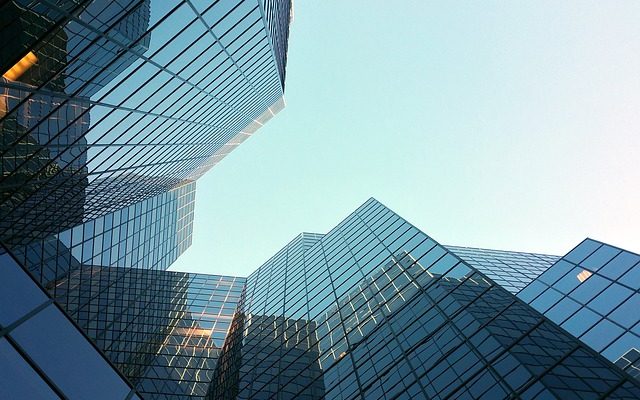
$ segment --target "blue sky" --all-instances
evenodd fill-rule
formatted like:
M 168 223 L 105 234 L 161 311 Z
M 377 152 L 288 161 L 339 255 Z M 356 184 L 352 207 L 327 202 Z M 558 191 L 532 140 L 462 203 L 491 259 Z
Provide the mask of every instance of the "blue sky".
M 640 56 L 640 1 L 587 1 L 471 2 L 306 0 L 295 3 L 295 19 L 291 27 L 286 88 L 287 108 L 198 181 L 193 244 L 171 268 L 175 270 L 247 276 L 301 231 L 326 232 L 372 195 L 441 243 L 563 255 L 587 236 L 638 252 L 640 244 Z

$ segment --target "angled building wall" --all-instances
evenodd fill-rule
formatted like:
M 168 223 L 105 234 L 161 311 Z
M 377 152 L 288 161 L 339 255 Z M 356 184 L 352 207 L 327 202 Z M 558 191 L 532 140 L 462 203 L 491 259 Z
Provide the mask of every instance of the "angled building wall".
M 640 347 L 640 255 L 591 239 L 585 239 L 518 294 L 520 298 L 586 344 L 636 377 L 640 377 L 640 363 L 636 355 Z
M 38 283 L 0 246 L 0 332 L 0 362 L 2 366 L 0 377 L 0 397 L 4 399 L 65 399 L 69 398 L 116 399 L 141 399 L 140 395 L 133 387 L 132 383 L 112 364 L 86 335 L 46 293 Z
M 640 395 L 640 385 L 628 374 L 573 337 L 477 270 L 372 198 L 327 234 L 305 249 L 297 238 L 250 276 L 216 375 L 217 391 L 209 392 L 209 398 L 310 398 L 484 398 L 489 399 L 512 398 L 632 398 Z M 286 371 L 304 369 L 308 371 L 319 371 L 315 379 L 290 377 Z M 300 347 L 283 345 L 283 337 L 312 345 L 304 356 L 298 353 Z M 252 324 L 256 317 L 260 320 L 269 320 L 269 324 Z
M 257 131 L 284 107 L 284 81 L 290 5 L 288 0 L 270 1 L 267 9 L 261 0 L 236 0 L 216 2 L 137 0 L 112 1 L 94 0 L 43 2 L 15 0 L 0 4 L 0 38 L 13 38 L 0 48 L 0 173 L 0 242 L 11 255 L 12 262 L 2 262 L 1 268 L 28 271 L 49 301 L 73 319 L 74 327 L 81 327 L 103 355 L 147 397 L 201 398 L 205 394 L 235 306 L 234 297 L 242 278 L 231 284 L 211 282 L 163 271 L 191 244 L 195 180 Z M 212 295 L 208 301 L 190 298 L 192 291 L 201 286 L 201 296 Z M 224 310 L 213 318 L 201 308 Z M 47 384 L 57 385 L 53 377 Z
M 498 284 L 512 293 L 516 294 L 555 263 L 561 257 L 542 254 L 486 249 L 446 245 L 445 247 L 476 269 L 484 274 Z
M 0 239 L 5 243 L 16 242 L 20 234 L 37 239 L 67 229 L 83 219 L 93 219 L 113 211 L 113 203 L 123 208 L 198 178 L 255 132 L 284 107 L 284 81 L 290 5 L 289 0 L 269 1 L 268 11 L 260 0 L 237 0 L 209 3 L 180 1 L 175 3 L 148 0 L 32 2 L 17 0 L 2 5 L 2 15 L 8 22 L 2 26 L 1 37 L 17 37 L 20 42 L 0 51 L 0 126 L 9 133 L 3 135 L 2 150 L 9 158 L 3 160 L 0 206 L 2 220 L 33 224 L 18 231 L 0 223 Z M 67 197 L 57 203 L 77 212 L 66 225 L 57 214 L 47 219 L 38 205 L 45 197 L 43 193 L 55 194 L 61 191 Z

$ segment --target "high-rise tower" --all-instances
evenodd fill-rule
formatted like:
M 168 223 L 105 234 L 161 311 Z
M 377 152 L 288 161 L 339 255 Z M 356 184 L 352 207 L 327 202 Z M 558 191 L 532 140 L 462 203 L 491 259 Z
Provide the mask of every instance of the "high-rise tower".
M 42 340 L 49 346 L 30 346 L 22 333 L 37 325 L 43 334 L 64 328 L 80 334 L 93 353 L 128 389 L 110 393 L 107 379 L 95 398 L 203 397 L 227 331 L 241 279 L 210 278 L 164 271 L 191 244 L 195 181 L 284 107 L 284 84 L 291 5 L 289 0 L 176 1 L 138 0 L 75 0 L 47 1 L 13 0 L 0 4 L 0 174 L 0 274 L 26 293 L 40 293 L 41 302 L 31 302 L 6 289 L 0 311 L 11 315 L 0 319 L 0 337 L 9 365 L 19 365 L 34 374 L 33 387 L 49 388 L 54 397 L 88 398 L 89 385 L 82 374 L 64 376 L 65 364 L 85 365 L 72 347 L 55 354 L 55 342 Z M 16 398 L 17 385 L 1 385 L 0 397 Z M 64 318 L 45 320 L 43 311 L 60 313 Z M 12 301 L 24 302 L 25 306 L 9 310 Z
M 444 247 L 372 198 L 325 235 L 304 234 L 294 240 L 249 276 L 208 397 L 218 399 L 300 398 L 309 399 L 377 398 L 472 399 L 579 399 L 590 398 L 631 399 L 640 396 L 640 382 L 554 323 L 480 271 L 456 253 L 457 247 Z M 476 249 L 484 258 L 517 268 L 533 259 L 534 269 L 539 275 L 540 263 L 550 266 L 557 257 Z

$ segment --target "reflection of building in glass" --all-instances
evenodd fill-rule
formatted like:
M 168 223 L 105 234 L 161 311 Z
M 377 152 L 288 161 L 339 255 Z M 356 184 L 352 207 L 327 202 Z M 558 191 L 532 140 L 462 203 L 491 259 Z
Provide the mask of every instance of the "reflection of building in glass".
M 640 348 L 640 276 L 640 255 L 590 239 L 586 239 L 532 282 L 517 295 L 541 313 L 605 357 L 628 370 L 633 375 L 633 365 L 638 366 L 637 361 L 631 361 L 632 350 Z M 629 361 L 623 366 L 622 357 Z
M 74 206 L 91 218 L 112 211 L 111 203 L 129 205 L 199 177 L 250 136 L 284 107 L 283 93 L 290 4 L 288 0 L 269 1 L 267 6 L 255 0 L 194 4 L 185 1 L 174 5 L 146 0 L 71 2 L 33 2 L 18 0 L 6 5 L 8 20 L 17 22 L 4 25 L 1 33 L 4 38 L 16 32 L 24 42 L 3 50 L 0 62 L 3 73 L 13 68 L 27 54 L 38 60 L 15 81 L 2 81 L 0 87 L 11 91 L 17 84 L 25 93 L 17 105 L 3 100 L 3 120 L 10 120 L 22 112 L 30 122 L 27 132 L 38 129 L 46 132 L 46 139 L 30 158 L 43 160 L 42 170 L 56 161 L 46 159 L 52 147 L 74 156 L 75 170 L 66 169 L 68 174 L 85 175 L 89 185 L 84 192 L 88 199 L 110 198 L 108 202 L 88 202 L 76 195 Z M 68 118 L 56 118 L 56 126 L 49 126 L 51 117 L 27 110 L 24 105 L 51 94 L 56 96 L 50 111 Z M 10 154 L 21 142 L 11 139 L 3 148 Z M 9 168 L 4 174 L 8 178 L 20 173 Z M 51 176 L 43 175 L 40 187 L 49 183 Z M 119 191 L 111 191 L 112 181 L 118 181 Z M 25 171 L 27 177 L 39 176 L 33 171 Z M 66 182 L 64 172 L 56 175 Z M 156 190 L 148 190 L 150 181 Z M 10 204 L 8 212 L 17 206 Z
M 22 264 L 42 285 L 47 286 L 50 282 L 68 274 L 81 265 L 126 267 L 161 270 L 166 270 L 191 244 L 195 195 L 195 183 L 191 182 L 169 191 L 89 221 L 25 246 L 14 247 L 12 251 L 14 255 Z
M 140 399 L 139 394 L 121 373 L 87 337 L 57 303 L 53 301 L 39 285 L 0 247 L 0 349 L 0 396 L 4 399 L 98 399 L 102 400 L 121 399 Z
M 2 16 L 6 23 L 2 32 L 3 37 L 12 38 L 7 46 L 2 46 L 0 64 L 4 75 L 0 78 L 0 121 L 2 165 L 2 195 L 0 199 L 0 239 L 7 243 L 19 244 L 43 237 L 58 228 L 70 227 L 82 221 L 84 191 L 87 184 L 86 161 L 86 139 L 82 138 L 87 131 L 89 123 L 88 104 L 87 99 L 79 97 L 70 100 L 62 77 L 49 78 L 50 71 L 66 67 L 68 36 L 62 28 L 55 26 L 55 21 L 35 11 L 23 8 L 15 2 L 9 2 L 3 7 Z M 36 44 L 31 43 L 34 36 L 47 30 L 51 31 L 47 39 Z
M 444 246 L 450 251 L 454 253 L 475 268 L 481 272 L 498 284 L 511 292 L 511 293 L 516 294 L 523 288 L 557 261 L 561 257 L 549 255 L 530 253 L 483 249 L 454 246 Z
M 304 234 L 291 242 L 248 278 L 245 294 L 217 374 L 216 389 L 224 395 L 250 393 L 279 393 L 269 398 L 313 397 L 311 391 L 324 387 L 324 394 L 315 398 L 514 398 L 583 398 L 594 396 L 613 398 L 632 398 L 640 395 L 640 385 L 628 375 L 465 262 L 376 201 L 371 199 L 326 235 L 315 235 L 304 245 Z M 288 364 L 280 363 L 288 357 L 295 358 L 303 364 L 320 366 L 321 372 L 313 382 L 299 382 L 296 377 L 285 377 Z M 304 357 L 279 345 L 284 337 L 301 341 L 310 336 L 317 346 Z M 257 363 L 237 354 L 238 342 L 243 353 L 272 346 L 277 357 L 261 357 Z M 253 326 L 261 331 L 250 335 L 263 339 L 252 347 L 246 324 L 255 314 L 270 322 Z M 286 325 L 292 319 L 306 323 Z M 284 387 L 296 389 L 284 393 Z
M 0 5 L 0 37 L 9 38 L 0 49 L 1 196 L 0 201 L 0 397 L 59 398 L 368 398 L 640 398 L 637 377 L 639 328 L 636 312 L 638 255 L 588 240 L 559 261 L 553 256 L 442 246 L 372 199 L 327 234 L 302 234 L 246 279 L 165 271 L 191 242 L 195 180 L 249 137 L 285 106 L 283 97 L 291 5 L 288 0 L 235 0 L 212 2 L 130 0 L 116 1 L 14 1 Z
M 48 289 L 58 286 L 55 298 L 86 333 L 143 395 L 150 396 L 203 397 L 212 379 L 219 352 L 230 325 L 245 280 L 241 278 L 130 268 L 104 267 L 82 267 L 70 274 L 50 284 Z
M 322 380 L 318 380 L 322 373 L 318 358 L 319 350 L 315 331 L 317 327 L 316 323 L 299 317 L 300 313 L 294 313 L 293 317 L 278 315 L 278 310 L 267 311 L 262 307 L 251 306 L 252 298 L 247 298 L 247 294 L 259 290 L 257 276 L 261 272 L 257 272 L 248 278 L 244 293 L 233 321 L 231 330 L 227 339 L 207 398 L 216 399 L 236 398 L 241 399 L 290 397 L 304 399 L 323 399 L 324 389 Z M 264 279 L 270 280 L 273 274 L 275 294 L 278 298 L 282 282 L 274 275 L 285 272 L 281 268 L 288 262 L 300 265 L 305 251 L 318 241 L 323 235 L 311 233 L 302 233 L 258 270 L 268 275 Z M 304 301 L 300 296 L 295 296 L 291 302 Z
M 71 21 L 63 27 L 53 15 L 61 15 L 47 5 L 21 1 L 8 2 L 1 12 L 7 20 L 1 35 L 18 39 L 3 47 L 2 61 L 4 76 L 0 78 L 0 126 L 2 130 L 2 195 L 0 199 L 4 234 L 0 236 L 5 242 L 21 244 L 82 222 L 85 203 L 85 192 L 88 183 L 87 154 L 88 146 L 86 136 L 90 127 L 90 97 L 137 59 L 128 52 L 124 58 L 117 46 L 102 36 L 100 29 L 108 29 L 109 34 L 142 52 L 150 37 L 141 38 L 149 24 L 149 3 L 122 5 L 118 2 L 92 1 L 83 6 L 79 15 L 80 22 Z M 26 54 L 24 58 L 9 69 L 11 61 Z M 73 2 L 60 2 L 59 7 L 74 6 Z M 33 42 L 38 35 L 43 35 L 41 40 Z
M 208 388 L 244 278 L 210 277 L 164 272 L 191 243 L 195 180 L 254 133 L 284 107 L 283 97 L 290 1 L 167 2 L 144 0 L 105 1 L 101 0 L 40 2 L 16 0 L 0 4 L 0 37 L 6 39 L 0 47 L 0 194 L 0 237 L 3 277 L 9 280 L 11 272 L 28 278 L 23 290 L 38 289 L 43 300 L 32 309 L 21 309 L 18 319 L 0 321 L 0 346 L 3 372 L 24 365 L 35 374 L 32 385 L 43 390 L 29 397 L 40 398 L 51 391 L 59 398 L 203 398 Z M 93 388 L 102 392 L 88 395 L 86 372 L 76 374 L 83 379 L 66 379 L 63 365 L 83 356 L 79 349 L 66 348 L 55 330 L 68 328 L 92 349 L 96 379 L 105 378 Z M 40 361 L 53 350 L 27 346 L 26 325 L 57 339 L 68 354 L 58 354 L 55 365 Z M 15 398 L 18 388 L 5 383 L 8 373 L 0 373 L 0 397 Z M 2 315 L 12 300 L 25 299 L 7 290 L 0 294 Z M 43 320 L 46 315 L 65 312 L 73 318 Z
M 615 364 L 626 371 L 628 373 L 636 378 L 640 379 L 640 352 L 636 348 L 632 348 L 615 361 Z
M 143 54 L 148 50 L 151 37 L 147 32 L 150 20 L 150 0 L 136 1 L 127 0 L 114 2 L 108 1 L 93 0 L 88 2 L 76 18 L 71 19 L 65 27 L 68 38 L 67 52 L 69 63 L 65 72 L 68 92 L 77 95 L 91 97 L 110 82 L 117 78 L 124 70 L 130 66 Z M 127 47 L 130 51 L 124 51 L 123 46 Z
M 312 321 L 287 319 L 283 317 L 248 315 L 237 313 L 221 357 L 220 363 L 210 389 L 208 398 L 221 399 L 237 398 L 242 399 L 290 397 L 300 399 L 322 399 L 324 394 L 323 382 L 320 378 L 322 373 L 318 358 L 319 354 L 315 331 L 317 325 Z

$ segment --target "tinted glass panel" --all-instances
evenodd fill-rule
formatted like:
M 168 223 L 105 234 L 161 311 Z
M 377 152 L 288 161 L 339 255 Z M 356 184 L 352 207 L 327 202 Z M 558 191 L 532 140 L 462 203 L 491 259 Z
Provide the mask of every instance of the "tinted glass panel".
M 47 375 L 60 387 L 65 394 L 71 398 L 112 399 L 123 399 L 129 393 L 130 389 L 98 352 L 90 345 L 88 341 L 63 315 L 55 306 L 50 305 L 14 330 L 12 335 L 18 343 Z
M 33 309 L 49 299 L 37 285 L 9 255 L 5 253 L 0 255 L 0 325 L 7 326 Z
M 0 373 L 0 398 L 5 399 L 40 399 L 47 400 L 60 399 L 49 386 L 28 364 L 11 345 L 4 339 L 0 339 L 0 363 L 3 367 Z

